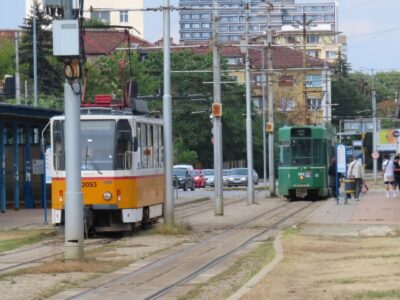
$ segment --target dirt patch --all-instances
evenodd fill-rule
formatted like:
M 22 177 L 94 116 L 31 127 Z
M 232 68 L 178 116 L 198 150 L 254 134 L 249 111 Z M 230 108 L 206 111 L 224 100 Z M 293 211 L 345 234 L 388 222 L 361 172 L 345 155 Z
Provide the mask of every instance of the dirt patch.
M 284 260 L 248 294 L 241 299 L 350 299 L 398 299 L 400 295 L 400 237 L 353 237 L 321 236 L 307 236 L 293 231 L 283 237 Z

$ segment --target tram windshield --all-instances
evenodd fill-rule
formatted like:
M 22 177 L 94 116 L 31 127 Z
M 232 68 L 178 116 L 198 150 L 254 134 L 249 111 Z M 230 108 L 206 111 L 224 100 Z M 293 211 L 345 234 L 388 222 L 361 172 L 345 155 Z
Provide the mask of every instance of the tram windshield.
M 119 170 L 130 169 L 132 166 L 132 156 L 133 150 L 132 131 L 128 120 L 123 119 L 116 122 L 116 120 L 81 120 L 81 150 L 80 154 L 81 164 L 81 170 L 97 170 L 100 174 L 101 170 Z M 53 125 L 53 144 L 54 168 L 57 172 L 65 170 L 65 144 L 64 121 L 56 120 Z
M 326 154 L 326 143 L 319 139 L 293 139 L 291 140 L 281 141 L 280 146 L 280 150 L 279 157 L 280 165 L 285 166 L 290 166 L 315 165 L 323 165 Z
M 114 154 L 115 128 L 116 124 L 114 120 L 81 120 L 81 170 L 113 170 Z

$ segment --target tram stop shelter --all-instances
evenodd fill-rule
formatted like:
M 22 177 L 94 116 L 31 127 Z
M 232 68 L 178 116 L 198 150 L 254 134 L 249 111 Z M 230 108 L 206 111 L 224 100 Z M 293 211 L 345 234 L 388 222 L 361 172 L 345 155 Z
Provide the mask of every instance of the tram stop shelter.
M 26 208 L 45 207 L 47 204 L 47 194 L 46 179 L 43 173 L 36 166 L 44 169 L 44 155 L 41 150 L 41 141 L 48 133 L 43 132 L 51 117 L 62 114 L 61 110 L 41 108 L 29 106 L 0 103 L 0 212 L 5 213 L 7 208 L 20 209 L 21 207 Z

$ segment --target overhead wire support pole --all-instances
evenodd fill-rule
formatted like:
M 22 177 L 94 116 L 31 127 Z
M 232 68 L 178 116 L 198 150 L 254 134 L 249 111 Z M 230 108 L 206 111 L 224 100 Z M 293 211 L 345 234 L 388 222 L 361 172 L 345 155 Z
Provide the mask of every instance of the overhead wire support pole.
M 269 186 L 270 196 L 275 196 L 276 192 L 275 185 L 275 166 L 274 143 L 274 112 L 273 89 L 273 71 L 272 48 L 272 35 L 271 16 L 271 12 L 273 8 L 272 4 L 268 2 L 269 6 L 267 12 L 268 23 L 267 26 L 268 42 L 267 40 L 268 46 L 268 99 L 269 106 L 268 119 L 269 123 L 272 125 L 272 129 L 269 133 L 268 145 L 269 163 Z
M 221 75 L 220 64 L 219 41 L 219 11 L 215 9 L 213 12 L 213 70 L 214 92 L 214 106 L 219 108 L 219 115 L 215 114 L 213 109 L 213 114 L 214 156 L 214 160 L 215 186 L 214 191 L 215 195 L 214 204 L 214 215 L 224 215 L 223 198 L 223 173 L 222 128 L 221 115 L 222 111 L 221 102 Z M 218 0 L 213 0 L 213 7 L 218 7 Z
M 170 17 L 169 0 L 164 0 L 163 15 L 163 77 L 164 84 L 163 105 L 164 138 L 165 156 L 165 193 L 164 216 L 165 223 L 168 225 L 174 225 L 174 205 L 175 207 L 174 198 L 172 177 L 173 159 L 172 132 L 172 108 L 171 85 L 171 64 L 170 41 Z
M 81 185 L 80 142 L 80 108 L 81 84 L 79 78 L 67 79 L 64 86 L 65 125 L 64 123 L 65 141 L 65 161 L 66 183 L 65 218 L 65 251 L 64 255 L 65 259 L 71 259 L 75 260 L 84 258 L 84 217 L 83 198 Z M 74 20 L 72 0 L 66 0 L 64 3 L 65 20 Z
M 15 59 L 16 63 L 15 82 L 15 92 L 16 104 L 19 105 L 21 104 L 20 93 L 20 73 L 19 68 L 20 70 L 19 57 L 19 32 L 15 32 Z
M 267 166 L 266 159 L 267 161 L 266 155 L 267 157 L 266 140 L 266 99 L 265 95 L 266 83 L 265 59 L 265 48 L 261 48 L 262 52 L 262 76 L 261 74 L 262 80 L 262 128 L 263 150 L 263 180 L 264 186 L 266 186 L 267 180 Z
M 372 108 L 373 128 L 373 152 L 377 152 L 377 126 L 376 107 L 376 93 L 374 83 L 374 71 L 372 68 L 372 79 L 371 77 L 372 83 L 372 93 L 371 98 L 372 104 Z M 376 185 L 377 181 L 377 159 L 373 157 L 373 174 L 374 182 Z
M 247 159 L 247 167 L 248 171 L 247 186 L 247 204 L 250 205 L 255 203 L 254 187 L 253 178 L 253 156 L 252 133 L 252 126 L 251 103 L 251 87 L 250 70 L 250 66 L 249 47 L 246 47 L 246 60 L 245 64 L 246 86 L 246 137 Z M 246 45 L 250 44 L 249 43 L 249 21 L 250 17 L 249 15 L 250 5 L 250 1 L 245 2 L 246 16 Z
M 33 74 L 34 72 L 33 77 L 34 83 L 33 81 L 34 95 L 34 106 L 37 107 L 38 105 L 38 92 L 37 71 L 37 29 L 36 22 L 37 3 L 38 2 L 34 1 L 33 8 Z

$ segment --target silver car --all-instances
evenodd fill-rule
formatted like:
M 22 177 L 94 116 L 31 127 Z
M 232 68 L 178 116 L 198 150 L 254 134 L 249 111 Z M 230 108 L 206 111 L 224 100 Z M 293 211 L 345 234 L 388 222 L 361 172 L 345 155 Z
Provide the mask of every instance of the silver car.
M 248 172 L 247 168 L 233 168 L 235 169 L 230 169 L 230 173 L 228 177 L 227 184 L 228 188 L 230 186 L 245 186 L 247 185 L 248 175 L 247 177 Z M 258 180 L 259 180 L 257 172 L 253 169 L 253 182 L 254 184 L 258 184 Z
M 203 169 L 203 172 L 206 183 L 206 186 L 214 186 L 214 170 L 212 169 Z

